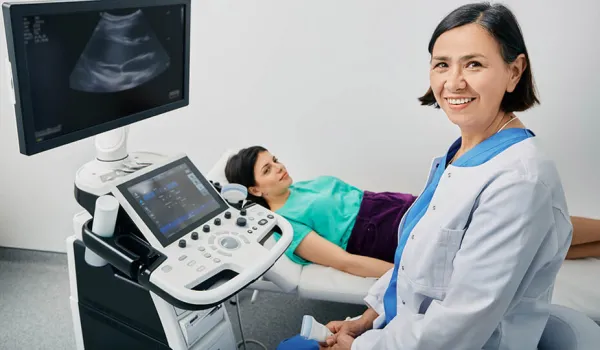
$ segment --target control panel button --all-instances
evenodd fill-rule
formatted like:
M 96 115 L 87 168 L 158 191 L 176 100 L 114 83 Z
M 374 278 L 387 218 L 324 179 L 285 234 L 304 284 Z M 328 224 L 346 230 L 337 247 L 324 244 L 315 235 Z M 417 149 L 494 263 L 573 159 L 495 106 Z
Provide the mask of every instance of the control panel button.
M 260 225 L 264 225 L 268 223 L 269 222 L 265 219 L 260 219 L 262 220 L 258 221 L 259 226 Z
M 202 272 L 206 267 L 203 265 L 199 266 L 196 270 L 198 272 Z
M 256 219 L 253 217 L 248 217 L 248 220 L 253 221 Z
M 240 217 L 236 220 L 236 224 L 241 227 L 245 226 L 247 221 L 246 222 L 246 218 Z
M 247 210 L 245 209 L 241 209 L 240 211 L 240 215 L 243 216 L 245 216 L 247 214 Z
M 173 268 L 169 265 L 166 265 L 162 267 L 161 270 L 166 273 L 170 272 L 172 269 Z
M 228 212 L 225 212 L 224 216 L 226 219 L 230 219 L 231 217 L 231 212 L 227 211 Z
M 186 265 L 191 266 L 195 265 L 196 261 L 194 260 L 192 260 Z
M 240 236 L 245 243 L 248 244 L 251 242 L 244 236 Z
M 204 225 L 203 228 L 203 232 L 209 232 L 210 230 L 210 226 L 208 225 Z
M 228 249 L 232 250 L 238 248 L 239 246 L 239 241 L 236 239 L 232 237 L 225 237 L 219 241 L 220 245 L 225 248 Z
M 210 253 L 206 253 L 203 255 L 207 258 L 210 258 L 211 256 L 211 254 Z
M 183 255 L 181 256 L 180 256 L 178 260 L 181 261 L 185 260 L 187 257 L 187 255 Z
M 258 227 L 255 226 L 251 228 L 256 231 L 257 229 L 258 231 Z
M 194 231 L 193 233 L 192 231 L 191 237 L 193 240 L 197 240 L 198 238 L 198 233 Z
M 213 245 L 212 247 L 211 245 L 211 249 L 213 250 L 217 250 L 218 248 L 217 247 Z
M 209 244 L 213 244 L 215 240 L 216 236 L 214 235 L 213 235 L 209 238 L 208 242 Z
M 220 250 L 218 250 L 218 253 L 225 256 L 231 257 L 232 255 L 233 254 Z
M 253 231 L 251 230 L 246 231 L 250 234 L 253 234 Z
M 213 261 L 216 263 L 220 263 L 222 261 L 218 258 L 215 258 Z
M 273 219 L 274 219 L 274 216 L 271 214 L 270 214 L 266 216 L 268 217 L 266 218 Z
M 183 239 L 179 240 L 179 244 L 178 242 L 179 247 L 183 248 L 186 247 L 186 243 L 185 239 Z
M 202 252 L 205 251 L 205 247 L 201 246 L 197 248 L 199 252 L 200 251 Z
M 236 236 L 240 234 L 239 233 L 234 231 L 235 232 L 231 232 L 231 234 Z
M 214 223 L 214 224 L 218 226 L 221 225 L 221 219 L 219 218 L 215 218 Z

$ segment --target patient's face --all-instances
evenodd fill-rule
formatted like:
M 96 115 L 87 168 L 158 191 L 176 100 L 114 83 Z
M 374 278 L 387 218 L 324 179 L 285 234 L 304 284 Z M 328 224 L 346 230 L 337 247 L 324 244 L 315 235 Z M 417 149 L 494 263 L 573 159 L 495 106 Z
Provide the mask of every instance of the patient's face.
M 251 190 L 253 194 L 267 198 L 270 196 L 275 196 L 286 192 L 291 184 L 292 180 L 283 164 L 278 161 L 277 158 L 267 151 L 263 151 L 258 156 L 254 168 L 254 173 L 256 184 Z

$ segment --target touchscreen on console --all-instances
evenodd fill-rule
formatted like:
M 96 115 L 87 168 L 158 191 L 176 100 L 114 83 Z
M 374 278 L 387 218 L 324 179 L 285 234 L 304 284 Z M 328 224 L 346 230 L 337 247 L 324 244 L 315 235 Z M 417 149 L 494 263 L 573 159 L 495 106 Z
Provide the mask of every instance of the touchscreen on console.
M 184 161 L 183 162 L 157 173 L 152 173 L 125 185 L 125 188 L 121 189 L 139 214 L 163 245 L 167 245 L 185 234 L 200 221 L 210 220 L 221 208 L 224 203 L 216 193 L 205 180 L 200 178 Z

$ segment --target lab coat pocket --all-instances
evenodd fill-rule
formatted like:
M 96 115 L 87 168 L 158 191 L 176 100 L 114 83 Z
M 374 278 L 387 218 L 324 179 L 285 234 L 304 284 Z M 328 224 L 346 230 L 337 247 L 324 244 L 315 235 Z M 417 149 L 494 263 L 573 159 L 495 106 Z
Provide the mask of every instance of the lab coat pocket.
M 452 264 L 461 242 L 465 230 L 456 230 L 441 228 L 429 228 L 425 227 L 411 236 L 403 254 L 401 265 L 401 270 L 414 286 L 422 290 L 428 290 L 433 293 L 443 291 L 448 285 L 450 277 L 452 273 Z
M 446 288 L 449 284 L 453 271 L 453 265 L 454 259 L 460 247 L 465 231 L 464 229 L 450 229 L 442 228 L 439 237 L 438 243 L 440 246 L 439 263 L 440 273 L 437 287 Z

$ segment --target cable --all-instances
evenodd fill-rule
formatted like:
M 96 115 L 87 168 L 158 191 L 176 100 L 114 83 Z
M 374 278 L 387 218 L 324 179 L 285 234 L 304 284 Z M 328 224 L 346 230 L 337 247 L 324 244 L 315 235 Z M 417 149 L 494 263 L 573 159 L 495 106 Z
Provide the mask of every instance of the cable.
M 241 315 L 239 297 L 237 293 L 235 297 L 236 299 L 236 306 L 238 319 L 242 341 L 237 343 L 237 346 L 238 350 L 242 344 L 244 348 L 244 350 L 247 350 L 246 345 L 247 344 L 255 344 L 261 347 L 265 350 L 268 350 L 266 346 L 257 340 L 251 339 L 246 340 L 244 336 Z

